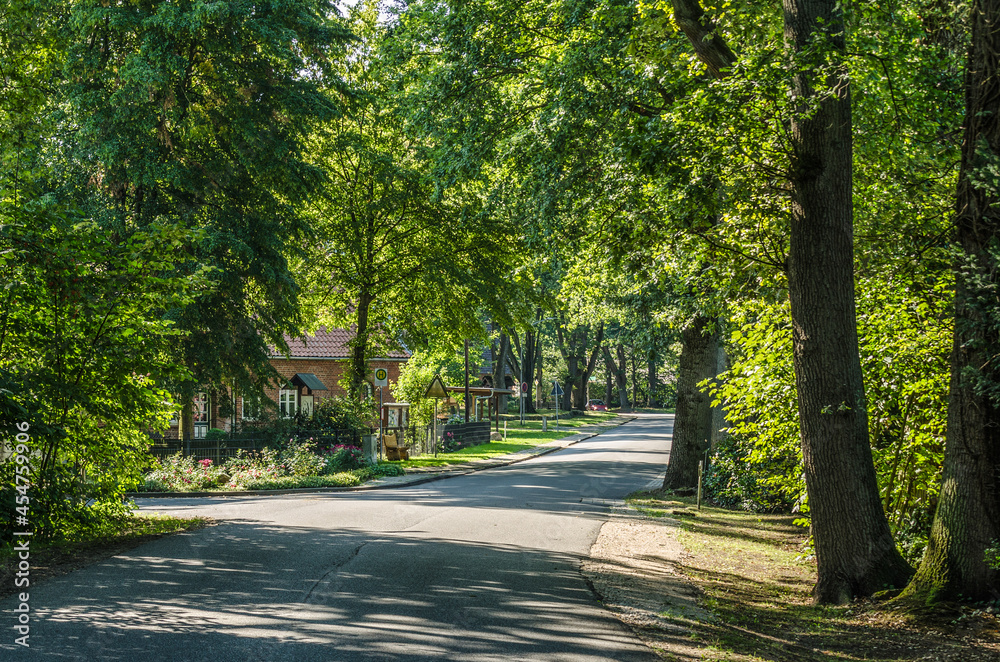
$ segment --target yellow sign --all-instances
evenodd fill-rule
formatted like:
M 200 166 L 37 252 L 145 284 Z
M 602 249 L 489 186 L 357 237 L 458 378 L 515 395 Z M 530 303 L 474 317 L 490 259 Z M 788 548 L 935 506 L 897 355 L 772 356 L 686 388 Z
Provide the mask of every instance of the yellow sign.
M 384 387 L 388 385 L 388 379 L 387 370 L 383 368 L 379 368 L 374 371 L 375 385 L 380 387 Z
M 435 376 L 428 387 L 425 393 L 425 397 L 445 398 L 448 397 L 443 382 L 439 376 Z

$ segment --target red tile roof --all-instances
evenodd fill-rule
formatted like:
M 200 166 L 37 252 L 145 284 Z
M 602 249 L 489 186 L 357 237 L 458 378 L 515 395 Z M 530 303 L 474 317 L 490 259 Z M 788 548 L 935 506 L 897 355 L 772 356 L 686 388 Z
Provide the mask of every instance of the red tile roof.
M 305 340 L 287 337 L 285 339 L 288 345 L 291 358 L 351 358 L 351 347 L 347 344 L 356 336 L 353 331 L 342 329 L 332 329 L 328 330 L 323 326 L 314 334 L 306 335 Z M 405 349 L 400 351 L 395 350 L 377 358 L 390 358 L 404 360 L 410 358 L 411 353 Z M 276 353 L 276 357 L 284 358 L 280 353 Z

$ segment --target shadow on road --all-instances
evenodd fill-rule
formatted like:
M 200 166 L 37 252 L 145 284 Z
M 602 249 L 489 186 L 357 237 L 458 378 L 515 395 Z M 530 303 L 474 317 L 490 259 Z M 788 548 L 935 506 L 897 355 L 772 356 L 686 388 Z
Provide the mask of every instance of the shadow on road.
M 579 557 L 510 546 L 425 538 L 404 531 L 375 537 L 368 531 L 328 531 L 232 521 L 224 525 L 163 540 L 49 583 L 34 592 L 32 603 L 37 624 L 33 627 L 31 655 L 52 659 L 149 660 L 603 660 L 655 660 L 600 608 L 578 575 Z

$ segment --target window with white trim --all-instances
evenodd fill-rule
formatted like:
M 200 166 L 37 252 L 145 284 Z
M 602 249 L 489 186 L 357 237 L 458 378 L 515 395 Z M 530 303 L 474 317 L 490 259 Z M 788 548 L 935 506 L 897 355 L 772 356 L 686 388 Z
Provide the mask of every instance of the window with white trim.
M 298 389 L 281 389 L 279 392 L 279 411 L 281 416 L 286 418 L 293 417 L 298 411 Z
M 207 393 L 203 392 L 198 392 L 193 399 L 192 413 L 194 428 L 194 434 L 195 438 L 205 438 L 209 425 L 210 407 L 210 399 Z
M 242 399 L 242 419 L 246 421 L 255 421 L 260 419 L 263 407 L 260 397 L 255 395 L 244 395 Z

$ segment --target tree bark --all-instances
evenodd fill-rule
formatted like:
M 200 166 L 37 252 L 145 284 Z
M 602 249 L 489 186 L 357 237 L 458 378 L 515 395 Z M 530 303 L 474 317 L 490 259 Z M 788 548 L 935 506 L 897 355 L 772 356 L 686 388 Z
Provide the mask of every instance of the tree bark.
M 625 408 L 631 408 L 631 402 L 628 398 L 627 371 L 627 361 L 623 345 L 619 342 L 616 347 L 616 352 L 618 360 L 617 364 L 618 368 L 616 372 L 616 378 L 619 388 L 619 398 L 621 406 Z
M 632 383 L 632 402 L 638 404 L 638 389 L 637 366 L 634 350 L 630 358 Z
M 594 345 L 589 357 L 581 372 L 579 380 L 579 400 L 575 405 L 575 409 L 584 410 L 589 400 L 589 381 L 595 369 L 598 356 L 602 348 L 604 337 L 604 327 L 603 322 L 598 325 L 598 329 L 594 341 Z
M 607 405 L 610 406 L 611 391 L 610 387 L 612 376 L 617 388 L 620 408 L 624 410 L 629 408 L 628 394 L 627 389 L 627 380 L 624 350 L 620 342 L 617 346 L 618 361 L 617 364 L 608 347 L 603 346 L 602 349 L 606 367 L 609 377 L 608 400 Z
M 804 467 L 819 574 L 813 597 L 820 603 L 839 603 L 890 586 L 903 585 L 911 570 L 896 549 L 881 505 L 868 437 L 866 405 L 857 342 L 853 270 L 852 151 L 850 83 L 843 66 L 818 83 L 827 92 L 817 93 L 813 77 L 832 70 L 800 61 L 793 83 L 793 94 L 801 109 L 791 124 L 791 210 L 789 252 L 787 268 L 793 327 L 793 363 L 795 368 Z M 844 60 L 844 24 L 840 0 L 783 0 L 786 47 L 794 54 L 808 59 L 816 50 L 816 34 L 826 32 L 825 43 L 834 50 L 821 49 L 835 62 Z M 697 53 L 715 77 L 724 77 L 726 66 L 736 59 L 695 0 L 674 0 L 674 13 Z
M 535 368 L 535 362 L 540 361 L 538 335 L 533 331 L 527 331 L 525 337 L 525 365 L 523 369 L 524 379 L 528 387 L 525 399 L 525 410 L 529 413 L 535 413 L 536 411 L 534 392 L 533 386 L 534 382 L 532 378 Z
M 499 341 L 499 348 L 498 355 L 494 355 L 493 376 L 494 389 L 506 389 L 506 370 L 507 358 L 510 351 L 510 336 L 501 331 Z M 505 395 L 498 398 L 497 407 L 497 416 L 501 412 L 506 413 L 507 409 L 507 396 Z
M 681 338 L 682 346 L 678 371 L 677 389 L 678 397 L 669 459 L 663 487 L 667 489 L 681 489 L 697 486 L 698 464 L 712 440 L 713 411 L 709 394 L 699 390 L 698 385 L 701 381 L 715 377 L 717 373 L 719 334 L 714 320 L 706 317 L 697 317 L 691 325 L 682 331 Z
M 613 389 L 613 374 L 610 367 L 606 367 L 605 376 L 606 376 L 605 383 L 605 403 L 607 408 L 610 409 L 611 405 Z M 602 346 L 602 351 L 606 353 L 607 349 Z
M 649 350 L 647 356 L 647 382 L 648 386 L 647 393 L 647 407 L 656 407 L 655 393 L 657 382 L 657 356 L 655 342 Z
M 804 467 L 818 567 L 818 579 L 813 596 L 820 603 L 841 603 L 888 586 L 903 586 L 911 571 L 897 550 L 881 506 L 869 440 L 866 405 L 858 348 L 854 294 L 852 187 L 852 141 L 850 82 L 842 65 L 824 80 L 815 80 L 816 69 L 803 62 L 793 79 L 793 94 L 801 110 L 792 120 L 791 225 L 787 273 L 793 325 L 793 362 L 795 370 Z M 834 51 L 827 56 L 842 61 L 845 47 L 843 15 L 838 0 L 784 0 L 785 40 L 794 53 L 801 54 L 815 48 L 816 35 L 824 32 Z M 817 86 L 833 92 L 817 94 Z
M 351 351 L 350 376 L 349 384 L 351 398 L 357 400 L 361 399 L 363 393 L 362 386 L 367 376 L 368 367 L 367 362 L 367 349 L 369 330 L 369 320 L 370 308 L 374 298 L 367 290 L 363 289 L 359 294 L 356 312 L 356 330 Z
M 972 36 L 966 72 L 966 112 L 962 153 L 957 192 L 956 236 L 964 257 L 956 266 L 955 318 L 945 454 L 941 491 L 925 555 L 914 578 L 899 599 L 927 605 L 940 600 L 994 600 L 1000 597 L 1000 575 L 985 560 L 986 549 L 997 544 L 1000 534 L 1000 490 L 997 473 L 1000 466 L 1000 409 L 996 395 L 984 390 L 1000 385 L 1000 368 L 996 354 L 1000 339 L 996 322 L 990 319 L 998 305 L 998 263 L 990 245 L 1000 237 L 1000 200 L 993 188 L 976 184 L 986 176 L 984 171 L 1000 159 L 1000 79 L 1000 0 L 977 0 L 971 9 Z

